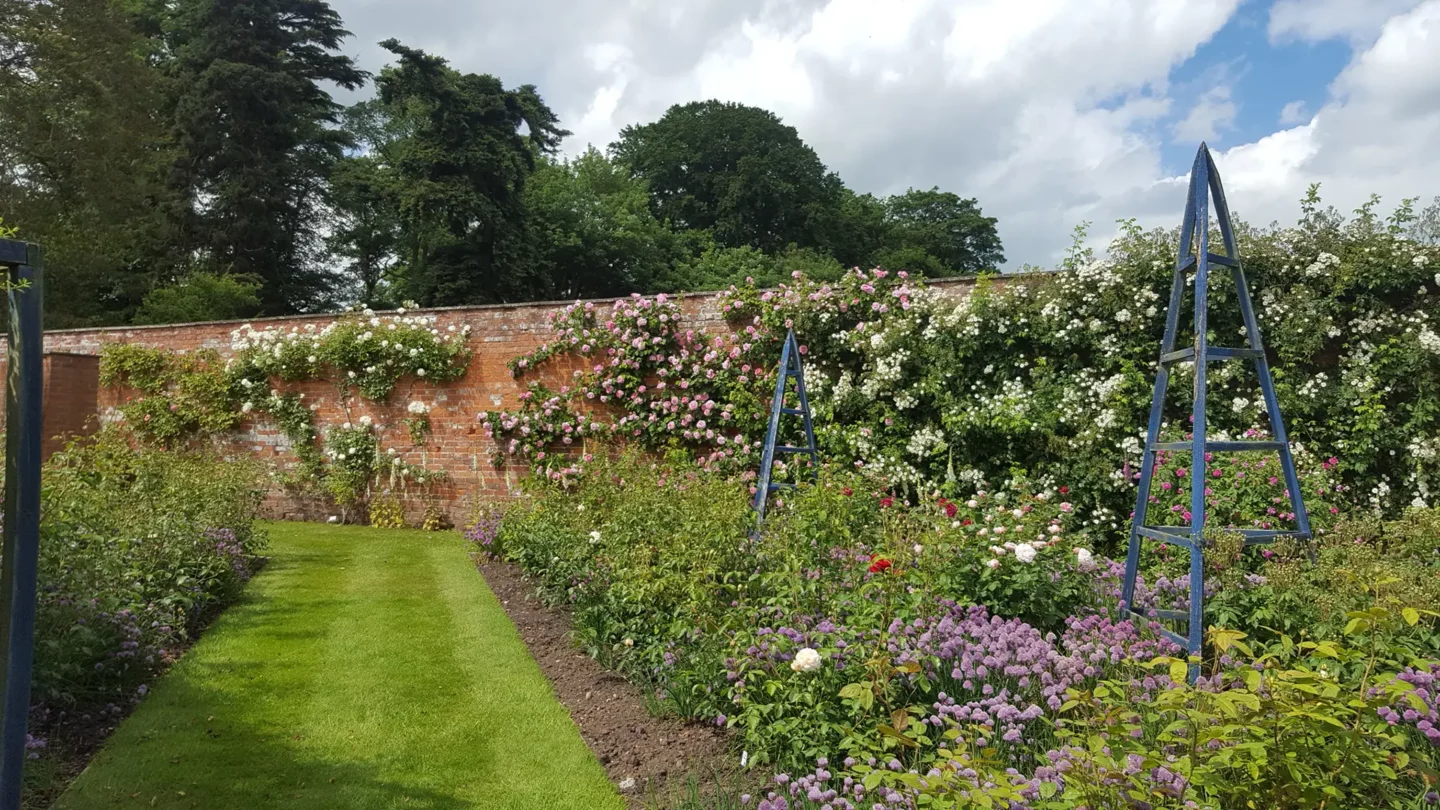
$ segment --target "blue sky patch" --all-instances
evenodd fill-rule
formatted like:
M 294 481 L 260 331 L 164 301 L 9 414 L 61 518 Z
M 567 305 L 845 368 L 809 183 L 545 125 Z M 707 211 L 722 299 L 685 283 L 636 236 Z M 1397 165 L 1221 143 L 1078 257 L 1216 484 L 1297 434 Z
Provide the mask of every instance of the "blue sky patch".
M 1251 143 L 1269 134 L 1295 124 L 1281 124 L 1282 109 L 1294 100 L 1304 103 L 1303 123 L 1328 100 L 1328 87 L 1352 57 L 1351 45 L 1336 38 L 1319 43 L 1291 41 L 1272 46 L 1266 33 L 1272 2 L 1247 2 L 1212 39 L 1200 46 L 1194 56 L 1173 70 L 1170 77 L 1171 114 L 1157 124 L 1162 128 L 1162 169 L 1170 176 L 1188 171 L 1197 145 L 1193 138 L 1177 138 L 1173 129 L 1218 88 L 1227 88 L 1235 111 L 1230 125 L 1218 127 L 1218 136 L 1209 141 L 1213 148 L 1224 149 L 1236 144 Z

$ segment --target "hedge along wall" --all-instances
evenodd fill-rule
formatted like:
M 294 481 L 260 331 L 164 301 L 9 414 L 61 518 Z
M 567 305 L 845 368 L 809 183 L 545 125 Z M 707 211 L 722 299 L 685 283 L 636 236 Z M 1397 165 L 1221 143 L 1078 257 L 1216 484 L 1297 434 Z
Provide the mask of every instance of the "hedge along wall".
M 304 394 L 304 401 L 315 408 L 315 424 L 321 430 L 369 415 L 382 448 L 395 448 L 407 461 L 447 474 L 449 479 L 435 486 L 434 495 L 451 521 L 465 521 L 473 505 L 512 498 L 528 466 L 512 460 L 497 468 L 491 461 L 498 445 L 482 431 L 478 413 L 515 408 L 532 381 L 559 388 L 588 363 L 578 356 L 558 356 L 517 381 L 507 364 L 552 338 L 550 316 L 570 303 L 539 303 L 418 310 L 412 314 L 436 317 L 438 329 L 470 327 L 467 344 L 472 356 L 465 374 L 457 381 L 439 384 L 412 377 L 403 378 L 387 401 L 379 404 L 352 392 L 346 412 L 334 383 L 320 380 L 276 384 L 283 392 Z M 232 356 L 232 333 L 247 322 L 257 329 L 323 327 L 335 321 L 337 316 L 299 316 L 293 317 L 170 325 L 47 331 L 44 342 L 47 358 L 65 357 L 65 363 L 47 362 L 47 391 L 65 391 L 65 397 L 46 400 L 47 433 L 79 433 L 91 426 L 117 420 L 119 406 L 137 395 L 124 387 L 95 385 L 96 366 L 83 356 L 98 356 L 107 343 L 127 343 L 179 352 L 212 349 L 224 357 Z M 270 418 L 244 418 L 229 440 L 231 448 L 283 466 L 296 461 L 289 441 Z M 722 315 L 716 293 L 671 296 L 681 310 L 684 328 L 715 335 L 733 328 Z M 323 519 L 339 511 L 322 497 L 298 497 L 279 486 L 269 494 L 268 515 L 283 519 Z M 430 405 L 432 431 L 423 447 L 412 447 L 405 423 L 407 404 L 417 399 Z M 930 287 L 943 296 L 965 297 L 974 286 L 973 279 L 932 281 Z M 412 520 L 418 515 L 416 498 L 406 498 Z M 50 441 L 46 451 L 57 449 L 60 442 Z M 594 302 L 599 308 L 615 299 Z

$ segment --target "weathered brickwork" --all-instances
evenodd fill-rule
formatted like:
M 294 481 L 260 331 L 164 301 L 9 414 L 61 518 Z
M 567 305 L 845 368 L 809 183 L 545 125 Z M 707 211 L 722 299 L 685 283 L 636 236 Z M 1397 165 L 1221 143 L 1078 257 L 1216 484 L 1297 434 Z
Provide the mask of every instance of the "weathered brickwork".
M 322 381 L 283 385 L 286 391 L 304 392 L 306 402 L 318 407 L 316 423 L 321 428 L 369 415 L 376 425 L 382 447 L 393 447 L 408 460 L 447 473 L 449 480 L 436 489 L 439 502 L 452 521 L 462 524 L 475 506 L 511 498 L 525 468 L 496 469 L 490 462 L 495 443 L 483 436 L 476 415 L 483 411 L 516 406 L 525 386 L 511 377 L 507 361 L 538 346 L 549 337 L 548 316 L 566 303 L 535 303 L 425 310 L 421 313 L 438 317 L 439 328 L 470 326 L 471 364 L 462 380 L 439 385 L 421 380 L 403 380 L 387 403 L 374 403 L 355 395 L 342 402 L 335 384 Z M 46 436 L 78 435 L 92 429 L 96 421 L 112 420 L 129 393 L 119 389 L 98 386 L 96 357 L 107 342 L 126 342 L 178 351 L 212 349 L 224 356 L 230 354 L 231 334 L 241 322 L 215 322 L 175 325 L 50 331 L 45 336 L 47 382 L 45 408 Z M 231 440 L 231 450 L 282 463 L 291 459 L 288 440 L 263 418 L 245 422 Z M 728 328 L 713 293 L 678 296 L 687 327 L 714 333 Z M 315 519 L 339 513 L 333 506 L 276 490 L 266 506 L 273 517 Z M 423 448 L 413 448 L 404 423 L 406 405 L 417 398 L 431 405 L 432 434 Z M 306 324 L 326 325 L 334 316 L 300 316 L 252 321 L 252 325 L 303 329 Z M 544 366 L 538 379 L 558 386 L 580 366 L 559 357 Z M 973 286 L 966 280 L 931 283 L 941 294 L 963 296 Z M 418 498 L 406 499 L 413 518 L 418 514 Z M 46 449 L 59 447 L 62 439 L 50 439 Z

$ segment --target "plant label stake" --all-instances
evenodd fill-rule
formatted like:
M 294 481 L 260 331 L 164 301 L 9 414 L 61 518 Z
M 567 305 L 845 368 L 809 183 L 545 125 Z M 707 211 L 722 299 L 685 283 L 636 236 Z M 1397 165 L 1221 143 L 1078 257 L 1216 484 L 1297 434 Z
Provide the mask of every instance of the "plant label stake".
M 1153 617 L 1188 623 L 1187 637 L 1161 627 L 1161 633 L 1193 655 L 1199 655 L 1203 643 L 1204 537 L 1206 522 L 1207 453 L 1264 450 L 1278 451 L 1296 528 L 1292 530 L 1242 529 L 1246 545 L 1267 543 L 1285 535 L 1311 539 L 1310 526 L 1255 313 L 1241 263 L 1219 174 L 1207 146 L 1202 143 L 1193 164 L 1148 425 L 1122 590 L 1123 609 L 1143 621 Z M 1230 360 L 1251 360 L 1255 365 L 1273 436 L 1273 441 L 1210 441 L 1206 434 L 1207 363 Z M 1150 615 L 1133 609 L 1141 543 L 1147 539 L 1190 549 L 1189 611 L 1155 610 Z M 1160 451 L 1190 452 L 1191 525 L 1178 527 L 1146 526 L 1152 478 Z M 1212 264 L 1229 268 L 1236 287 L 1247 340 L 1246 348 L 1211 347 L 1208 342 L 1208 278 Z M 1193 361 L 1194 387 L 1192 439 L 1181 442 L 1158 441 L 1171 364 Z M 1194 346 L 1176 350 L 1175 344 L 1187 274 L 1194 268 Z M 1224 256 L 1208 252 L 1209 202 L 1212 196 L 1223 242 Z M 1190 666 L 1191 683 L 1198 675 L 1198 667 Z
M 812 418 L 805 387 L 800 351 L 792 329 L 785 338 L 777 371 L 777 378 L 757 482 L 753 507 L 756 514 L 756 520 L 750 536 L 757 539 L 766 512 L 769 495 L 777 490 L 793 488 L 792 483 L 772 483 L 773 467 L 777 453 L 784 455 L 797 454 L 810 456 L 812 480 L 818 480 L 818 453 L 813 430 Z M 806 446 L 777 446 L 781 415 L 802 417 Z M 788 382 L 794 378 L 797 407 L 785 407 Z
M 42 436 L 43 342 L 41 317 L 43 297 L 43 250 L 39 245 L 0 239 L 0 268 L 4 271 L 8 300 L 5 465 L 3 540 L 3 560 L 0 565 L 0 647 L 5 659 L 0 664 L 0 712 L 0 810 L 20 810 L 21 793 L 33 665 L 38 565 Z

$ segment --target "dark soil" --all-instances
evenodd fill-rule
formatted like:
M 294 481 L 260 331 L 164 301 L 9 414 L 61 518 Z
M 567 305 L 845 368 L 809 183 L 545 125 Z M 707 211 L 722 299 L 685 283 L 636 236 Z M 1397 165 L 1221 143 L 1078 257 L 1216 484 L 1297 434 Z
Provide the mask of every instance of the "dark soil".
M 564 610 L 543 604 L 534 593 L 535 588 L 517 567 L 477 557 L 476 563 L 492 591 L 496 594 L 562 704 L 566 706 L 586 742 L 633 807 L 667 806 L 692 788 L 705 795 L 734 780 L 734 756 L 727 756 L 726 736 L 721 730 L 670 717 L 657 717 L 648 710 L 640 689 L 579 650 L 572 638 L 570 618 Z

